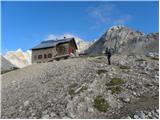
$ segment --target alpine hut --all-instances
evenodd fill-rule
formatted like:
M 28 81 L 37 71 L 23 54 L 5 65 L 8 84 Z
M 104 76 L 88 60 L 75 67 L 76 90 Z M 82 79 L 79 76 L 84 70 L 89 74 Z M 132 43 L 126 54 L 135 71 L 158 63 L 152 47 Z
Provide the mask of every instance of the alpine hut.
M 74 38 L 65 38 L 64 36 L 64 39 L 54 40 L 49 40 L 43 41 L 39 44 L 32 48 L 31 47 L 32 53 L 32 63 L 40 63 L 49 62 L 54 60 L 65 59 L 71 56 L 76 55 L 76 50 L 78 49 Z

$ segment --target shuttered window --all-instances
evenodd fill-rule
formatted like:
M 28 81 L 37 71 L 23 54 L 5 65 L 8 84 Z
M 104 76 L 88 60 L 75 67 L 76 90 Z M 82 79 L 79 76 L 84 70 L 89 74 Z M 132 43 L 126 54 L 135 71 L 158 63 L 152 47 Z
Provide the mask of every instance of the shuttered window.
M 38 55 L 38 59 L 42 59 L 42 55 Z
M 51 58 L 52 56 L 52 54 L 50 52 L 48 55 L 48 58 Z

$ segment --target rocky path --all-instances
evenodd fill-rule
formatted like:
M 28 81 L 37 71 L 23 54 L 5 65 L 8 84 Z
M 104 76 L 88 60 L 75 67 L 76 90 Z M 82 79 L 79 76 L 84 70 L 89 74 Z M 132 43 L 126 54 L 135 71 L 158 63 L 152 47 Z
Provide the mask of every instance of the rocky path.
M 106 57 L 102 56 L 94 57 L 79 58 L 57 61 L 52 62 L 48 63 L 36 64 L 11 72 L 2 75 L 2 118 L 124 118 L 128 117 L 135 118 L 136 114 L 140 118 L 144 117 L 141 112 L 145 113 L 145 118 L 157 118 L 159 115 L 158 106 L 159 82 L 157 78 L 159 77 L 158 60 L 153 60 L 148 57 L 144 56 L 117 56 L 112 57 L 112 65 L 108 66 Z M 139 112 L 141 113 L 139 116 Z M 150 112 L 152 113 L 150 116 Z

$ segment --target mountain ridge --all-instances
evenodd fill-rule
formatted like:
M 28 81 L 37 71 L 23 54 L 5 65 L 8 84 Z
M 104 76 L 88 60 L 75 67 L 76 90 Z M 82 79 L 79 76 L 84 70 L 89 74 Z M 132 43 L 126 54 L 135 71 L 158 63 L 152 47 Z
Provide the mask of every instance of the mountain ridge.
M 159 43 L 158 39 L 159 33 L 151 33 L 146 35 L 143 33 L 132 29 L 124 26 L 122 26 L 118 25 L 120 26 L 115 26 L 111 27 L 91 46 L 84 52 L 88 53 L 90 55 L 94 55 L 103 54 L 103 52 L 105 49 L 106 48 L 112 48 L 117 53 L 128 53 L 132 52 L 133 53 L 137 53 L 140 51 L 142 54 L 150 51 L 151 52 L 158 52 L 158 43 Z M 145 49 L 145 47 L 149 47 L 149 44 L 153 44 L 151 43 L 150 42 L 151 39 L 154 45 L 156 45 L 156 49 L 155 51 L 151 50 L 152 51 Z M 138 48 L 140 49 L 137 49 Z

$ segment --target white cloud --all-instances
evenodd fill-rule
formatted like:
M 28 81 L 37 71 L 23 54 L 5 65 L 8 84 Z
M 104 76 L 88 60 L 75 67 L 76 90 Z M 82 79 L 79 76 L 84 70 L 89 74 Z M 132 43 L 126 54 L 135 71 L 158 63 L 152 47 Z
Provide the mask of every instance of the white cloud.
M 94 26 L 90 27 L 93 28 L 95 28 L 101 25 L 107 24 L 110 25 L 114 25 L 123 24 L 123 25 L 130 20 L 131 20 L 131 15 L 125 14 L 119 10 L 117 6 L 113 4 L 109 3 L 105 3 L 107 4 L 102 4 L 98 5 L 95 7 L 89 7 L 87 10 L 87 11 L 89 15 L 93 20 L 94 22 Z
M 125 16 L 115 20 L 114 22 L 115 26 L 117 24 L 124 24 L 131 19 L 131 16 L 129 15 L 127 15 Z
M 54 40 L 59 39 L 63 39 L 64 37 L 69 38 L 73 37 L 77 39 L 79 41 L 83 41 L 79 36 L 69 33 L 65 33 L 61 35 L 51 34 L 50 34 L 44 39 L 47 40 L 52 40 L 50 39 Z
M 111 4 L 107 4 L 103 5 L 100 5 L 96 7 L 92 7 L 88 8 L 88 12 L 90 16 L 102 23 L 110 22 L 111 20 L 109 16 L 110 16 L 112 11 L 115 9 L 115 5 Z
M 53 34 L 49 34 L 45 39 L 46 40 L 52 40 L 50 39 L 55 40 L 57 36 Z
M 59 39 L 63 39 L 64 37 L 69 38 L 74 37 L 78 48 L 78 52 L 84 52 L 84 50 L 88 48 L 91 44 L 88 42 L 82 39 L 78 36 L 70 33 L 66 33 L 61 35 L 50 34 L 47 36 L 45 40 L 49 40 L 53 39 L 54 40 Z

